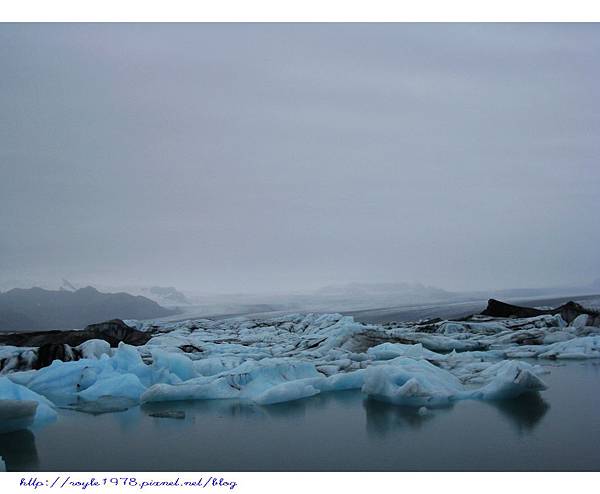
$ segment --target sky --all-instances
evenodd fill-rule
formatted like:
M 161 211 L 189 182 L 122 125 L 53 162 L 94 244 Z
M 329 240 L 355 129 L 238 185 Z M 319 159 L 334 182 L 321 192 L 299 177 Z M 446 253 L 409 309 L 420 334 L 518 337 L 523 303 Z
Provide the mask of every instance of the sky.
M 0 280 L 69 280 L 80 283 L 166 285 L 204 293 L 302 290 L 346 282 L 419 282 L 452 290 L 551 286 L 586 283 L 600 277 L 600 24 L 0 24 Z

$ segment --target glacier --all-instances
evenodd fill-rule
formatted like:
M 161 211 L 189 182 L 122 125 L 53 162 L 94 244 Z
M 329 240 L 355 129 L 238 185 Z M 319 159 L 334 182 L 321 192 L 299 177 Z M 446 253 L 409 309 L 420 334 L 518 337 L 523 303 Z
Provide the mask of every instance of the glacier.
M 367 397 L 403 406 L 416 407 L 424 414 L 430 408 L 449 406 L 456 400 L 490 400 L 513 399 L 525 393 L 540 392 L 547 388 L 542 376 L 549 371 L 543 364 L 551 360 L 600 358 L 600 328 L 587 326 L 578 317 L 569 325 L 558 315 L 503 319 L 479 316 L 460 321 L 425 321 L 409 323 L 365 324 L 339 314 L 291 314 L 267 319 L 234 318 L 223 320 L 199 319 L 175 322 L 127 321 L 138 329 L 153 335 L 143 346 L 132 346 L 121 342 L 116 349 L 103 340 L 88 340 L 77 347 L 81 359 L 67 362 L 55 360 L 47 368 L 21 370 L 36 349 L 0 346 L 0 354 L 7 362 L 0 373 L 0 420 L 7 429 L 41 426 L 56 419 L 58 407 L 66 407 L 84 410 L 112 410 L 110 403 L 125 407 L 142 403 L 184 400 L 234 399 L 268 405 L 306 398 L 324 392 L 353 389 L 360 390 Z M 15 401 L 24 401 L 21 407 Z

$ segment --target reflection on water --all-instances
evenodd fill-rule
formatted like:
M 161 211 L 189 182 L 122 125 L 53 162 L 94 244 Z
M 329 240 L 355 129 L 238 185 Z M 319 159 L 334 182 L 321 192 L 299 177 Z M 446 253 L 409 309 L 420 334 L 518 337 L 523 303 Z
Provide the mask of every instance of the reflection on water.
M 175 401 L 148 403 L 141 405 L 140 410 L 147 415 L 157 412 L 164 412 L 177 410 L 188 411 L 188 415 L 199 413 L 224 418 L 238 419 L 242 418 L 251 420 L 272 419 L 276 420 L 280 419 L 286 421 L 303 418 L 312 413 L 317 413 L 321 410 L 327 409 L 333 405 L 342 406 L 354 406 L 357 401 L 357 391 L 326 392 L 314 397 L 271 405 L 259 405 L 255 403 L 228 399 L 205 400 L 195 401 Z
M 243 418 L 258 418 L 267 416 L 265 412 L 260 406 L 253 403 L 234 400 L 220 399 L 215 400 L 187 401 L 176 401 L 147 403 L 143 404 L 140 408 L 143 413 L 147 415 L 158 412 L 166 412 L 176 410 L 187 411 L 187 416 L 193 416 L 197 414 L 204 414 L 222 418 L 238 419 Z
M 541 397 L 540 393 L 530 393 L 522 396 L 516 400 L 501 400 L 487 402 L 493 406 L 514 424 L 517 431 L 521 434 L 527 433 L 532 431 L 546 414 L 551 406 Z
M 388 434 L 395 428 L 407 428 L 420 429 L 433 419 L 451 411 L 453 406 L 438 408 L 421 413 L 416 408 L 408 407 L 402 407 L 372 399 L 365 399 L 363 403 L 366 415 L 366 427 L 369 434 L 382 437 Z M 538 393 L 528 393 L 514 400 L 499 400 L 483 402 L 495 408 L 514 425 L 517 431 L 522 434 L 532 431 L 551 407 Z
M 429 411 L 424 414 L 419 413 L 419 409 L 408 407 L 403 407 L 372 399 L 364 399 L 363 405 L 366 415 L 366 425 L 367 433 L 376 437 L 385 437 L 392 430 L 398 428 L 409 428 L 418 429 L 447 409 L 437 409 L 433 412 Z
M 137 401 L 129 398 L 121 397 L 102 396 L 97 400 L 93 401 L 77 400 L 73 402 L 69 401 L 63 408 L 67 408 L 94 415 L 98 415 L 106 413 L 112 413 L 124 411 L 137 405 Z
M 597 388 L 600 367 L 590 364 L 569 364 L 553 368 L 546 380 L 550 388 L 541 394 L 524 395 L 514 400 L 486 402 L 474 400 L 457 401 L 450 407 L 430 410 L 423 414 L 417 410 L 368 399 L 358 391 L 332 392 L 284 404 L 265 406 L 232 400 L 216 400 L 151 403 L 114 413 L 93 414 L 61 409 L 57 422 L 35 432 L 23 431 L 0 435 L 0 453 L 9 471 L 27 470 L 64 471 L 203 471 L 298 471 L 511 470 L 599 470 L 600 463 L 600 423 L 597 418 L 600 407 L 600 395 L 589 391 Z M 150 413 L 184 411 L 184 419 L 153 417 Z
M 23 430 L 8 433 L 0 434 L 0 455 L 5 462 L 7 471 L 37 471 L 39 468 L 39 460 L 34 433 L 29 430 Z

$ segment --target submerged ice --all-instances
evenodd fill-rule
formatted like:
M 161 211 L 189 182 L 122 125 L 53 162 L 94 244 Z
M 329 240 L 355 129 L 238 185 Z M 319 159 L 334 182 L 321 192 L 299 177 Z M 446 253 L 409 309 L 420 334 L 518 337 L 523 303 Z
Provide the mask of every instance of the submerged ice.
M 49 366 L 38 370 L 14 371 L 20 366 L 5 364 L 0 379 L 0 421 L 12 428 L 40 425 L 54 419 L 58 405 L 87 410 L 112 410 L 116 405 L 178 400 L 239 399 L 266 405 L 309 397 L 325 391 L 360 389 L 366 396 L 400 405 L 420 408 L 446 406 L 456 400 L 473 399 L 491 400 L 515 398 L 522 394 L 544 390 L 542 363 L 547 359 L 600 358 L 600 330 L 577 319 L 569 326 L 557 314 L 518 319 L 473 318 L 467 321 L 446 321 L 381 325 L 362 324 L 339 314 L 294 314 L 265 320 L 230 319 L 222 321 L 194 320 L 173 323 L 135 322 L 139 330 L 152 331 L 153 336 L 145 345 L 136 347 L 120 343 L 117 349 L 100 340 L 88 340 L 77 348 L 83 358 L 67 362 L 56 360 Z M 4 358 L 28 359 L 33 348 L 0 347 Z

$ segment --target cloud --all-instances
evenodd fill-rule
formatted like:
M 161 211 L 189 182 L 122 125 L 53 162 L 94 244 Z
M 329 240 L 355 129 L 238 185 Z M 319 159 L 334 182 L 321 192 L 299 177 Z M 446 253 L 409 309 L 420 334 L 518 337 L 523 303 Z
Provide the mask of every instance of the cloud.
M 597 25 L 543 24 L 142 24 L 5 24 L 0 27 L 0 226 L 0 271 L 8 277 L 70 278 L 109 283 L 160 283 L 205 291 L 286 290 L 346 281 L 418 281 L 451 289 L 566 284 L 598 277 L 600 232 L 589 223 L 599 204 L 600 169 L 596 164 L 600 149 L 598 29 Z

